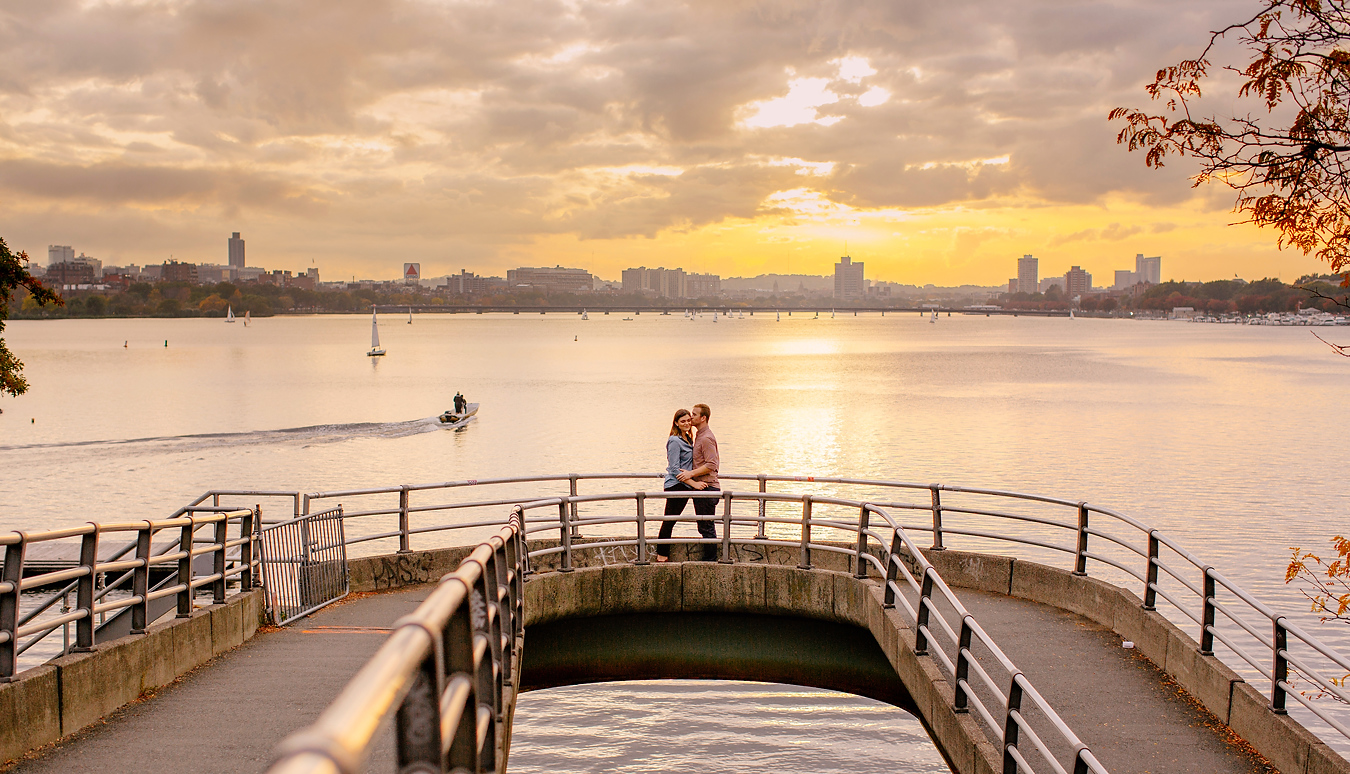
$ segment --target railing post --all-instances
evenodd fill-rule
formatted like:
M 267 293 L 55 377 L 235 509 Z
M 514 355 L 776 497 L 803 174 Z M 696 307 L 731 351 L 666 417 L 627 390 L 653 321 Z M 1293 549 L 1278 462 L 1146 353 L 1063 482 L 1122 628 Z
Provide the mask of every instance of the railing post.
M 1284 622 L 1286 617 L 1280 616 L 1274 619 L 1272 623 L 1273 627 L 1271 697 L 1271 710 L 1276 714 L 1287 714 L 1286 703 L 1286 689 L 1280 684 L 1288 682 L 1287 631 Z
M 468 679 L 468 692 L 458 724 L 453 731 L 447 762 L 450 770 L 479 771 L 476 727 L 477 719 L 477 688 L 478 684 L 473 655 L 474 643 L 474 628 L 472 618 L 472 608 L 467 599 L 451 616 L 446 632 L 445 645 L 446 671 L 449 678 L 462 677 Z M 463 583 L 458 577 L 449 581 Z M 465 590 L 471 593 L 471 588 Z
M 1020 713 L 1020 706 L 1023 695 L 1023 691 L 1019 681 L 1023 674 L 1017 672 L 1012 675 L 1008 696 L 1003 743 L 1003 774 L 1018 774 L 1018 765 L 1010 750 L 1019 748 L 1020 729 L 1015 716 Z
M 579 525 L 577 525 L 578 517 L 578 505 L 574 499 L 570 503 L 570 512 L 573 534 L 574 537 L 580 537 Z M 570 498 L 577 498 L 578 493 L 578 484 L 579 474 L 569 474 L 570 490 Z
M 868 565 L 864 562 L 863 557 L 867 548 L 867 537 L 866 532 L 869 528 L 870 516 L 870 504 L 864 503 L 860 508 L 858 527 L 858 535 L 855 556 L 855 567 L 854 578 L 865 579 L 868 575 Z
M 810 544 L 811 536 L 811 524 L 812 502 L 810 495 L 803 495 L 800 553 L 798 568 L 806 570 L 812 569 Z
M 921 586 L 920 595 L 916 609 L 916 625 L 915 630 L 916 642 L 914 651 L 916 655 L 926 655 L 928 651 L 928 638 L 925 630 L 928 626 L 930 616 L 929 603 L 933 586 L 932 576 L 934 572 L 932 566 L 927 566 L 924 570 Z
M 239 537 L 244 541 L 240 546 L 240 586 L 241 592 L 247 592 L 252 588 L 253 580 L 253 556 L 254 540 L 252 534 L 252 526 L 254 522 L 254 510 L 250 510 L 241 518 Z
M 761 497 L 759 500 L 758 512 L 759 520 L 755 539 L 760 540 L 766 539 L 766 535 L 767 501 Z M 757 475 L 759 486 L 759 492 L 762 494 L 767 492 L 767 475 L 762 473 Z
M 898 576 L 898 570 L 899 554 L 903 546 L 900 530 L 897 528 L 894 532 L 889 553 L 886 558 L 886 569 L 884 592 L 884 599 L 883 608 L 890 609 L 895 608 L 895 596 L 894 583 Z
M 957 656 L 955 666 L 954 697 L 954 711 L 958 713 L 965 713 L 969 711 L 967 689 L 969 674 L 969 654 L 973 633 L 970 623 L 972 617 L 968 614 L 962 617 L 961 628 L 959 634 Z
M 96 580 L 97 551 L 99 538 L 99 526 L 91 523 L 92 531 L 82 537 L 80 563 L 88 572 L 77 580 L 77 609 L 84 611 L 85 616 L 76 622 L 76 635 L 75 652 L 85 652 L 93 650 L 95 621 L 93 609 Z
M 567 500 L 561 500 L 558 505 L 560 526 L 562 552 L 560 572 L 573 572 L 572 561 L 572 536 L 568 504 Z
M 1144 591 L 1144 598 L 1143 609 L 1151 611 L 1156 609 L 1156 587 L 1158 583 L 1158 561 L 1160 545 L 1160 541 L 1155 530 L 1151 530 L 1148 536 L 1148 564 L 1146 572 L 1146 587 Z
M 398 750 L 398 771 L 413 774 L 432 771 L 445 771 L 442 749 L 440 704 L 441 686 L 439 663 L 438 644 L 433 637 L 430 653 L 424 658 L 413 676 L 412 685 L 396 712 L 396 734 Z
M 1075 568 L 1072 575 L 1081 576 L 1087 576 L 1086 568 L 1088 543 L 1089 512 L 1086 502 L 1079 502 L 1078 507 L 1078 525 L 1077 548 L 1075 554 Z
M 732 492 L 727 491 L 722 496 L 724 506 L 722 519 L 723 525 L 721 556 L 718 563 L 725 564 L 733 564 L 734 560 L 731 555 L 732 496 Z
M 137 532 L 137 543 L 136 556 L 140 564 L 133 572 L 133 595 L 140 597 L 140 602 L 133 606 L 131 612 L 132 621 L 130 634 L 143 634 L 148 626 L 149 563 L 152 541 L 152 523 L 146 519 L 146 526 Z
M 213 596 L 213 604 L 224 604 L 226 597 L 226 543 L 228 539 L 228 516 L 219 513 L 221 519 L 215 524 L 215 536 L 216 550 L 213 556 L 213 573 L 219 577 L 212 583 Z
M 515 634 L 516 626 L 514 620 L 515 611 L 511 595 L 510 570 L 507 564 L 506 544 L 494 548 L 492 560 L 495 582 L 493 589 L 493 596 L 497 606 L 502 654 L 501 663 L 501 671 L 503 682 L 512 681 L 513 665 L 513 656 L 515 649 Z
M 942 510 L 940 492 L 941 484 L 930 484 L 931 498 L 931 507 L 933 523 L 933 541 L 932 550 L 938 551 L 945 550 L 942 528 Z
M 19 542 L 6 547 L 3 572 L 0 576 L 0 635 L 3 639 L 0 643 L 0 683 L 9 682 L 17 672 L 17 624 L 19 611 L 20 589 L 27 538 L 25 533 L 19 532 Z
M 647 541 L 645 529 L 645 492 L 636 492 L 635 497 L 638 552 L 635 565 L 649 565 Z
M 181 618 L 188 617 L 192 614 L 193 604 L 193 591 L 191 584 L 193 573 L 191 552 L 193 547 L 195 528 L 195 518 L 189 514 L 185 516 L 189 523 L 182 527 L 180 537 L 180 552 L 185 555 L 179 559 L 178 568 L 177 583 L 183 587 L 177 594 L 177 617 Z
M 1200 655 L 1213 655 L 1214 634 L 1211 630 L 1215 623 L 1216 611 L 1214 601 L 1216 593 L 1216 583 L 1210 573 L 1211 567 L 1207 566 L 1203 568 L 1203 601 L 1200 638 Z
M 398 553 L 411 553 L 410 544 L 409 485 L 402 485 L 400 491 L 399 516 L 399 546 Z

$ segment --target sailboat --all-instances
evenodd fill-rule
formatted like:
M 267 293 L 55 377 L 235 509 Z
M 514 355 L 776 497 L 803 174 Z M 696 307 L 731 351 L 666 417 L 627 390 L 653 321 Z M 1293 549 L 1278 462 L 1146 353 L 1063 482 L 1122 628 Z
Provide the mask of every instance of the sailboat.
M 407 324 L 412 324 L 413 322 L 412 316 L 413 314 L 412 308 L 413 307 L 409 306 L 408 311 L 408 319 Z
M 244 318 L 244 326 L 247 327 L 251 321 L 251 310 L 246 310 Z
M 781 321 L 781 312 L 780 312 L 776 310 L 776 322 Z
M 831 314 L 831 319 L 833 319 L 835 318 L 836 310 L 834 309 L 832 309 Z
M 380 347 L 378 332 L 377 311 L 372 306 L 372 346 L 367 355 L 371 357 L 375 357 L 382 356 L 386 354 L 385 350 Z
M 714 310 L 712 321 L 714 323 L 718 322 L 718 313 Z
M 588 314 L 586 309 L 583 309 L 583 311 L 581 315 L 581 319 L 583 320 L 587 320 L 589 319 Z
M 230 323 L 236 322 L 235 316 L 232 310 L 232 306 L 227 306 L 227 316 L 225 322 Z
M 1069 318 L 1072 319 L 1076 319 L 1074 313 L 1074 312 L 1071 308 L 1069 311 Z
M 938 318 L 938 313 L 935 308 L 932 312 L 929 322 L 932 323 L 936 323 Z

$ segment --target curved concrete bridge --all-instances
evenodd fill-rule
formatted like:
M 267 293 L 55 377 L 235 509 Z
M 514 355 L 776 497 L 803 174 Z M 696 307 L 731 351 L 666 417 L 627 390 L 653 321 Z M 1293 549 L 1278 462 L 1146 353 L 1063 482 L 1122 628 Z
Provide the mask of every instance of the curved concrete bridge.
M 920 719 L 954 771 L 1249 772 L 1350 772 L 1350 764 L 1291 718 L 1271 711 L 1271 701 L 1134 594 L 1083 575 L 1013 558 L 942 549 L 934 489 L 935 549 L 917 548 L 896 525 L 889 549 L 868 522 L 882 510 L 858 502 L 857 544 L 815 539 L 811 530 L 849 526 L 823 517 L 804 495 L 799 542 L 754 535 L 732 537 L 731 492 L 725 493 L 720 563 L 685 561 L 699 540 L 676 540 L 671 563 L 648 563 L 641 492 L 636 497 L 636 535 L 579 536 L 572 496 L 527 505 L 496 538 L 477 546 L 354 559 L 349 569 L 353 590 L 375 592 L 320 611 L 294 626 L 252 634 L 262 604 L 254 590 L 170 623 L 57 660 L 0 688 L 0 744 L 25 734 L 25 721 L 45 716 L 67 740 L 39 750 L 13 766 L 23 772 L 90 770 L 115 760 L 136 760 L 141 771 L 258 771 L 281 755 L 272 772 L 341 772 L 395 763 L 402 771 L 505 771 L 518 692 L 605 680 L 672 678 L 744 679 L 783 682 L 852 692 L 900 706 Z M 558 520 L 524 530 L 526 512 L 557 508 Z M 98 685 L 98 675 L 141 675 L 126 685 Z

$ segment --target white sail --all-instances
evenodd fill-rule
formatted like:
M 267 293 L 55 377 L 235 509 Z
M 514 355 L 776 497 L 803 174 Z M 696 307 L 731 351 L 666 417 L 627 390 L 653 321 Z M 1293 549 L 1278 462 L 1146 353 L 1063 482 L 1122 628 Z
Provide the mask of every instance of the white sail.
M 244 324 L 246 328 L 251 320 L 251 310 L 246 310 L 244 318 Z
M 409 315 L 408 320 L 408 324 L 413 324 L 413 311 L 411 306 L 409 306 L 408 313 Z
M 232 306 L 227 306 L 227 314 L 226 323 L 235 323 L 235 316 L 232 310 Z
M 376 351 L 380 349 L 378 330 L 377 314 L 373 311 L 372 316 L 372 343 L 371 347 L 372 351 Z

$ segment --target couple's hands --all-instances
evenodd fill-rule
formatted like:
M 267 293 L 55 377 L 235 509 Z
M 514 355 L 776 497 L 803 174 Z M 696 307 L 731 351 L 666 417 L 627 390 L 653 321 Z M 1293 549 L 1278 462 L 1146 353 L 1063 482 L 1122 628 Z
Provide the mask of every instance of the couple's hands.
M 695 490 L 705 490 L 708 486 L 708 482 L 690 481 L 687 483 Z
M 680 470 L 676 475 L 676 477 L 680 482 L 687 483 L 691 480 L 692 476 L 691 472 L 687 470 Z
M 709 485 L 705 482 L 694 481 L 692 471 L 681 470 L 675 475 L 680 482 L 685 483 L 695 490 L 703 490 Z

